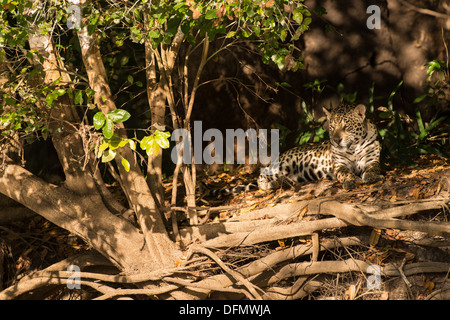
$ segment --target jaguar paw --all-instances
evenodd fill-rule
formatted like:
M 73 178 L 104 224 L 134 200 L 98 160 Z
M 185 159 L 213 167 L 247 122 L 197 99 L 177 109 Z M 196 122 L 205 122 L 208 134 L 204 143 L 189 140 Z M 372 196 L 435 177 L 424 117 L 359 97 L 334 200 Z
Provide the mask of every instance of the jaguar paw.
M 351 190 L 351 189 L 355 188 L 355 187 L 357 183 L 361 183 L 363 181 L 359 178 L 357 179 L 353 179 L 345 181 L 342 182 L 342 184 L 343 188 L 347 190 Z
M 380 181 L 384 181 L 385 179 L 386 178 L 382 175 L 377 175 L 379 174 L 373 175 L 369 175 L 365 174 L 363 178 L 363 182 L 366 184 L 373 184 Z

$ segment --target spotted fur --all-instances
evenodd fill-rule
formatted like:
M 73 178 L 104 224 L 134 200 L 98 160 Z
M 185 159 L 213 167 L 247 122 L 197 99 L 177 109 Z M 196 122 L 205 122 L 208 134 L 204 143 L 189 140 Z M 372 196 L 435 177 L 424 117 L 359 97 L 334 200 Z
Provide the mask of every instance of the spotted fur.
M 292 184 L 303 181 L 312 181 L 326 178 L 339 180 L 344 189 L 352 189 L 358 181 L 370 184 L 385 179 L 381 174 L 379 161 L 380 147 L 377 137 L 377 127 L 365 117 L 366 107 L 360 104 L 356 106 L 350 105 L 342 105 L 330 111 L 323 109 L 329 122 L 329 132 L 330 140 L 315 144 L 307 144 L 289 150 L 281 155 L 279 162 L 274 164 L 262 171 L 258 179 L 258 187 L 262 190 L 275 189 L 285 182 Z

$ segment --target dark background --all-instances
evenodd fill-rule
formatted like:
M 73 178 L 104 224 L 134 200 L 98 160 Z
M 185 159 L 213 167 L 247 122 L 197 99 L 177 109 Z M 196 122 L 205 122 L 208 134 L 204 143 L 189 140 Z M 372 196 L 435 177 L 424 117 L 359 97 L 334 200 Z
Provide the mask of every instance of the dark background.
M 324 1 L 307 0 L 306 4 L 312 13 L 313 20 L 310 30 L 304 34 L 299 45 L 302 50 L 305 68 L 296 72 L 281 72 L 273 66 L 264 64 L 253 54 L 244 49 L 228 52 L 207 64 L 202 79 L 206 80 L 219 78 L 234 77 L 240 78 L 241 84 L 220 80 L 200 88 L 194 111 L 194 119 L 203 121 L 204 128 L 213 127 L 221 129 L 254 127 L 253 120 L 263 128 L 271 128 L 276 121 L 294 130 L 298 125 L 298 120 L 302 115 L 301 103 L 304 99 L 316 118 L 323 116 L 322 106 L 330 107 L 339 104 L 338 84 L 342 84 L 346 93 L 357 92 L 357 102 L 368 104 L 369 90 L 374 84 L 375 107 L 386 106 L 388 97 L 400 81 L 404 81 L 394 100 L 395 107 L 402 114 L 406 113 L 413 114 L 417 105 L 413 105 L 413 100 L 422 94 L 426 78 L 426 63 L 434 59 L 447 60 L 443 38 L 449 46 L 450 20 L 442 19 L 410 10 L 397 0 L 385 1 L 363 1 L 359 0 L 339 1 L 328 0 Z M 368 30 L 366 22 L 370 15 L 366 13 L 367 7 L 374 4 L 381 8 L 381 29 Z M 432 9 L 438 12 L 450 14 L 450 4 L 446 1 L 408 1 L 420 7 Z M 317 79 L 323 82 L 326 87 L 322 93 L 314 97 L 304 85 Z M 442 105 L 432 108 L 421 108 L 424 119 L 428 119 L 438 112 L 448 112 L 448 105 Z M 326 9 L 327 13 L 321 17 L 312 11 L 319 5 Z M 288 82 L 290 88 L 276 87 L 277 83 Z M 328 23 L 334 30 L 326 31 Z M 258 96 L 249 91 L 250 87 Z

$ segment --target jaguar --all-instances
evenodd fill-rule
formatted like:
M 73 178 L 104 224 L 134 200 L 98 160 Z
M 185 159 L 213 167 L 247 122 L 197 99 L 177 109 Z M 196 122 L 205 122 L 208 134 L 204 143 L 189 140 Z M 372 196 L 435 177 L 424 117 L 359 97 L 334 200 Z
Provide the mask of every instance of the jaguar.
M 257 186 L 252 183 L 245 186 L 239 184 L 238 187 L 213 190 L 208 194 L 214 196 L 251 190 L 257 188 L 261 190 L 269 190 L 278 188 L 284 183 L 292 185 L 299 182 L 325 179 L 336 180 L 347 190 L 353 189 L 357 183 L 363 183 L 370 184 L 384 180 L 380 167 L 380 145 L 378 139 L 378 131 L 374 123 L 366 117 L 366 105 L 361 104 L 357 105 L 341 105 L 331 110 L 323 108 L 329 124 L 329 139 L 319 143 L 309 143 L 290 149 L 281 155 L 279 160 L 262 169 L 257 181 Z
M 286 182 L 292 184 L 297 182 L 318 180 L 326 178 L 340 182 L 344 189 L 353 189 L 358 182 L 369 184 L 384 180 L 380 167 L 380 145 L 378 139 L 378 132 L 375 124 L 366 117 L 366 107 L 362 104 L 357 105 L 342 105 L 331 110 L 323 108 L 329 124 L 329 139 L 319 143 L 304 144 L 289 150 L 282 154 L 278 161 L 263 169 L 257 181 L 259 190 L 269 190 L 279 187 Z

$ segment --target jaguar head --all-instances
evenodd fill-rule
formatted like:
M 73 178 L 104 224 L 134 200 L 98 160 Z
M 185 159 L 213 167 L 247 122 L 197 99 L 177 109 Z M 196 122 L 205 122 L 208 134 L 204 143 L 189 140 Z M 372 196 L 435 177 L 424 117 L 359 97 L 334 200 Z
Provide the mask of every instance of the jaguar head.
M 356 145 L 360 143 L 367 130 L 367 124 L 365 120 L 366 107 L 361 104 L 355 106 L 349 105 L 342 105 L 330 111 L 325 108 L 323 108 L 329 123 L 329 129 L 330 141 L 332 146 L 341 150 L 351 150 L 356 147 Z

